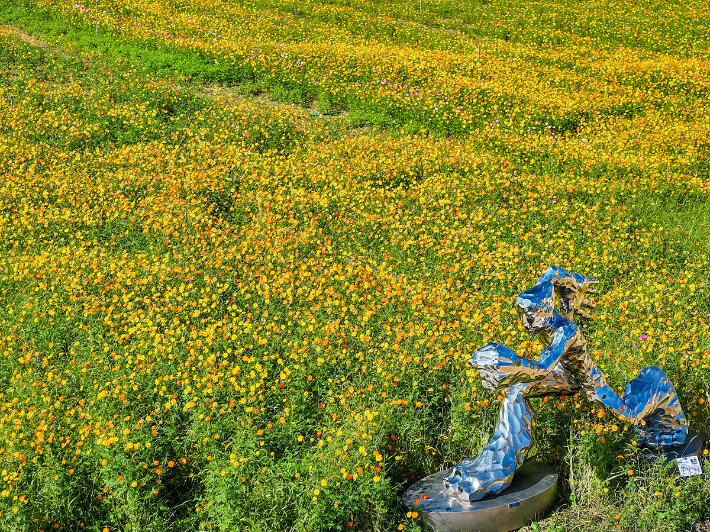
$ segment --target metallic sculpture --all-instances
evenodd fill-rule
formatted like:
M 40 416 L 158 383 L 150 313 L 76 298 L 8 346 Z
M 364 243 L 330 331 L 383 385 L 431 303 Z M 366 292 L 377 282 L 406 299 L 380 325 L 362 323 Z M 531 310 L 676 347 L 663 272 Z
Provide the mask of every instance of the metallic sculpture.
M 636 379 L 628 383 L 621 398 L 609 387 L 601 373 L 587 353 L 587 343 L 579 329 L 572 320 L 575 314 L 590 319 L 589 310 L 596 304 L 586 296 L 594 293 L 598 281 L 551 265 L 534 286 L 519 295 L 516 301 L 522 324 L 531 335 L 536 335 L 546 345 L 537 361 L 518 357 L 513 351 L 498 343 L 490 343 L 475 352 L 468 363 L 479 369 L 484 388 L 503 391 L 504 398 L 493 437 L 476 458 L 461 461 L 443 481 L 447 492 L 464 500 L 475 501 L 489 494 L 498 493 L 508 487 L 512 481 L 515 470 L 521 466 L 532 443 L 532 426 L 534 414 L 526 398 L 566 393 L 584 393 L 589 400 L 603 404 L 636 425 L 641 443 L 652 448 L 668 448 L 684 444 L 687 432 L 687 424 L 675 390 L 663 371 L 657 367 L 645 367 Z M 560 302 L 561 314 L 555 307 L 555 298 Z

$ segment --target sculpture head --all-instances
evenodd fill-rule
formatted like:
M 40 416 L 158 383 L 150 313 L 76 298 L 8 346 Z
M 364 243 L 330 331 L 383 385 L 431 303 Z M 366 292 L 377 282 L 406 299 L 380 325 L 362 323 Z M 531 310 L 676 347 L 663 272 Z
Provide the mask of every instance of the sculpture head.
M 554 292 L 553 285 L 550 281 L 541 283 L 526 291 L 521 293 L 516 300 L 517 309 L 523 325 L 530 335 L 534 335 L 548 329 L 554 318 Z

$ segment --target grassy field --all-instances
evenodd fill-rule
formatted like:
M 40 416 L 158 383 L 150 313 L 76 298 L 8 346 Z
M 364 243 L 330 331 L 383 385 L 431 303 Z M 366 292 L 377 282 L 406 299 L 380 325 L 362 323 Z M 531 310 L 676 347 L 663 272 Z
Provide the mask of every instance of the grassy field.
M 692 428 L 710 440 L 710 30 L 706 3 L 612 2 L 281 0 L 109 0 L 85 4 L 56 0 L 3 0 L 0 14 L 0 529 L 9 531 L 420 530 L 420 518 L 398 500 L 410 482 L 476 454 L 489 439 L 501 399 L 484 389 L 466 360 L 477 347 L 498 340 L 522 355 L 536 357 L 542 347 L 525 335 L 511 303 L 552 263 L 600 279 L 599 306 L 583 329 L 594 357 L 613 387 L 621 389 L 646 365 L 662 366 L 676 387 Z M 536 456 L 560 468 L 560 493 L 555 510 L 528 530 L 677 531 L 710 514 L 709 459 L 703 458 L 704 475 L 684 479 L 659 465 L 638 463 L 633 428 L 578 396 L 537 401 Z

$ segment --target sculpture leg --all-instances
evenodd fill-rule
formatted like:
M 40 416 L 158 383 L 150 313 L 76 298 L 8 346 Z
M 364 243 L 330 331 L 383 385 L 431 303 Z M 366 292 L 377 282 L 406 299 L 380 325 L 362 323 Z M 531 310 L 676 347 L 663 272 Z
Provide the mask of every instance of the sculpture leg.
M 530 384 L 524 383 L 511 386 L 506 389 L 494 435 L 490 441 L 475 459 L 467 459 L 457 465 L 451 475 L 444 479 L 444 485 L 450 494 L 457 495 L 463 500 L 475 501 L 490 493 L 497 493 L 508 487 L 512 481 L 515 470 L 522 465 L 526 452 L 532 444 L 532 421 L 534 414 L 524 395 L 525 390 Z
M 637 377 L 627 385 L 621 398 L 602 380 L 589 379 L 594 384 L 586 389 L 587 398 L 591 401 L 600 402 L 624 416 L 629 422 L 636 423 L 641 443 L 649 447 L 670 447 L 684 444 L 687 433 L 687 424 L 675 390 L 665 374 L 660 368 L 653 366 L 643 369 Z
M 630 411 L 628 416 L 640 422 L 637 427 L 642 443 L 652 448 L 657 447 L 671 447 L 683 444 L 687 434 L 687 423 L 675 390 L 662 369 L 654 366 L 650 366 L 642 370 L 637 378 L 630 382 L 624 390 L 623 401 Z

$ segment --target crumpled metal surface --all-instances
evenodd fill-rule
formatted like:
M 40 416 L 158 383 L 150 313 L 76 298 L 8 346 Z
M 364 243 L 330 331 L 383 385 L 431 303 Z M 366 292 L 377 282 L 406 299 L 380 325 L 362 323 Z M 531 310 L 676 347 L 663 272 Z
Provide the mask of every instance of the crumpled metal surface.
M 684 444 L 687 431 L 687 424 L 675 390 L 663 371 L 657 367 L 645 367 L 636 378 L 628 384 L 621 398 L 608 386 L 602 374 L 587 353 L 587 342 L 573 320 L 575 315 L 590 319 L 595 303 L 587 296 L 594 293 L 598 281 L 551 265 L 532 288 L 521 293 L 516 301 L 522 324 L 531 335 L 535 335 L 546 345 L 537 361 L 519 357 L 513 351 L 499 343 L 490 343 L 475 352 L 468 363 L 480 370 L 484 388 L 502 391 L 504 397 L 493 437 L 476 458 L 463 460 L 443 482 L 450 495 L 472 501 L 503 490 L 511 484 L 515 469 L 521 466 L 532 443 L 532 427 L 534 414 L 526 398 L 567 393 L 584 393 L 590 401 L 600 403 L 635 423 L 642 444 L 651 447 L 667 448 Z M 561 312 L 555 307 L 558 301 Z

